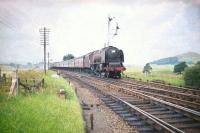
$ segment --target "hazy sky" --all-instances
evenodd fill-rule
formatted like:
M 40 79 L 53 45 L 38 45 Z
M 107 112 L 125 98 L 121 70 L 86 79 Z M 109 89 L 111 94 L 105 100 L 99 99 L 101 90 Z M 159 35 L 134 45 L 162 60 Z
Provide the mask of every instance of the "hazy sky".
M 112 39 L 112 45 L 124 50 L 126 64 L 143 64 L 150 61 L 161 58 L 171 56 L 190 51 L 192 51 L 200 53 L 200 0 L 103 0 L 99 1 L 91 0 L 12 0 L 0 0 L 0 62 L 30 62 L 35 63 L 43 60 L 43 47 L 40 43 L 40 39 L 39 28 L 46 26 L 51 30 L 50 35 L 50 44 L 48 47 L 52 61 L 58 61 L 62 60 L 63 55 L 67 53 L 72 53 L 77 57 L 92 51 L 103 47 L 106 41 L 107 29 L 107 16 L 110 15 L 116 17 L 111 24 L 113 30 L 117 21 L 118 21 L 120 29 L 117 36 Z

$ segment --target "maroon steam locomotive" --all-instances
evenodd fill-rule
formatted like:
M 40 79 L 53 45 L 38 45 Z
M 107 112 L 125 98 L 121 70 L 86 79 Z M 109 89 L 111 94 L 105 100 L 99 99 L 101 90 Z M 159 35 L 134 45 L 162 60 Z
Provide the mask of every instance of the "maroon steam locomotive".
M 108 46 L 99 50 L 94 51 L 80 57 L 72 59 L 65 61 L 53 63 L 51 67 L 53 69 L 72 70 L 82 71 L 87 72 L 92 72 L 96 75 L 103 77 L 119 78 L 121 77 L 121 73 L 125 70 L 125 67 L 123 65 L 124 60 L 124 56 L 123 51 L 117 48 L 112 46 Z

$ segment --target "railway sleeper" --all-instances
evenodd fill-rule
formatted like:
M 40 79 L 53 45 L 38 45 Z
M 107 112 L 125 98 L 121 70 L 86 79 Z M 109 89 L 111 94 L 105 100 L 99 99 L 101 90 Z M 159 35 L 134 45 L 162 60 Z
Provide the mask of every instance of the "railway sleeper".
M 107 97 L 103 96 L 105 97 L 101 97 L 101 100 L 105 101 L 103 102 L 109 101 L 113 101 L 114 102 L 111 98 Z
M 168 110 L 166 111 L 156 111 L 150 112 L 150 114 L 155 115 L 167 114 L 171 114 L 176 113 L 176 112 Z
M 165 121 L 172 124 L 175 123 L 189 122 L 192 122 L 193 120 L 189 118 L 183 117 L 178 119 L 174 119 L 170 118 L 172 119 L 168 118 L 164 119 L 164 121 Z
M 176 119 L 183 117 L 183 115 L 179 114 L 172 114 L 168 115 L 157 115 L 156 117 L 160 119 L 171 118 L 178 118 Z
M 148 104 L 134 105 L 137 107 L 142 109 L 146 108 L 157 107 L 158 105 L 150 103 Z
M 161 107 L 157 107 L 155 108 L 143 109 L 144 110 L 147 112 L 158 111 L 168 111 L 168 109 Z
M 121 105 L 110 105 L 112 106 L 107 105 L 112 109 L 121 108 L 125 108 Z
M 150 102 L 148 101 L 144 101 L 139 100 L 135 101 L 132 101 L 128 102 L 134 105 L 141 105 L 150 104 Z
M 156 105 L 148 104 L 150 105 L 144 105 L 140 106 L 136 105 L 138 108 L 143 109 L 149 109 L 156 108 L 154 109 L 158 108 L 162 108 L 160 106 Z
M 133 116 L 135 117 L 126 117 L 123 119 L 129 122 L 135 121 L 139 121 L 143 120 L 136 115 Z
M 135 126 L 140 126 L 147 125 L 147 123 L 142 120 L 138 121 L 139 120 L 135 121 L 127 122 L 130 124 L 128 125 Z
M 129 113 L 125 113 L 127 114 L 119 114 L 120 116 L 124 118 L 127 117 L 133 117 L 133 114 Z
M 116 107 L 111 110 L 116 111 L 121 111 L 125 109 L 122 107 Z
M 198 123 L 200 122 L 196 123 L 182 124 L 183 123 L 179 124 L 181 123 L 174 124 L 174 126 L 180 129 L 183 129 L 188 128 L 186 129 L 192 128 L 196 128 L 200 129 L 200 123 Z
M 106 100 L 103 102 L 109 105 L 116 104 L 116 102 L 111 100 Z
M 156 131 L 153 127 L 144 125 L 145 126 L 141 126 L 137 128 L 138 131 L 142 133 L 157 133 L 159 131 Z
M 111 102 L 107 103 L 107 101 L 104 101 L 105 104 L 111 107 L 119 106 L 119 104 L 115 102 L 109 103 Z M 121 104 L 120 106 L 122 106 Z
M 140 118 L 136 115 L 133 115 L 133 117 L 128 117 L 122 118 L 127 121 L 127 122 L 130 126 L 134 126 L 139 132 L 146 133 L 155 133 L 156 131 L 153 127 L 149 126 L 149 124 L 144 121 L 144 120 Z
M 129 111 L 125 110 L 119 110 L 115 111 L 117 114 L 129 114 Z

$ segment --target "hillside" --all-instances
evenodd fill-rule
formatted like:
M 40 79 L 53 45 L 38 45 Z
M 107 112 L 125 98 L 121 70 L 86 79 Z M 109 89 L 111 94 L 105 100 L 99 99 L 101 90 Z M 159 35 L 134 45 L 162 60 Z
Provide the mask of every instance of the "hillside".
M 164 58 L 150 62 L 151 64 L 162 65 L 168 65 L 171 64 L 169 65 L 179 64 L 177 63 L 184 61 L 188 63 L 186 64 L 193 64 L 197 62 L 198 61 L 200 61 L 200 54 L 193 52 L 189 52 L 185 53 L 182 54 L 178 55 L 177 55 L 173 57 L 170 57 Z

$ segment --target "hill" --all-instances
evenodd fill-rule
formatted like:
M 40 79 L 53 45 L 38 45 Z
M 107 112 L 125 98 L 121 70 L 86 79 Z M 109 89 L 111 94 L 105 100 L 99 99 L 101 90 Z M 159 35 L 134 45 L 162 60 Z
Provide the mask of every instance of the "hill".
M 184 61 L 188 64 L 194 64 L 198 61 L 200 61 L 200 54 L 193 52 L 188 52 L 186 53 L 185 53 L 171 57 L 164 58 L 150 62 L 151 64 L 162 65 L 171 65 L 178 64 L 180 62 Z

